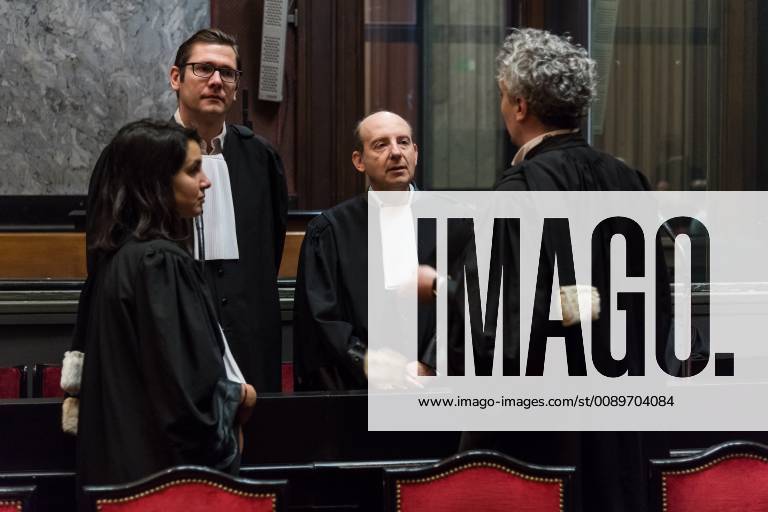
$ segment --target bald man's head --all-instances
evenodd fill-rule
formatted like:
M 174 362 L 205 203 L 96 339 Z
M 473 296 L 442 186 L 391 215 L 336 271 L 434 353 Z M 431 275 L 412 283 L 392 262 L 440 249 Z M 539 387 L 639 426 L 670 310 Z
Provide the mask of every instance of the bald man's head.
M 400 116 L 392 112 L 384 110 L 380 110 L 375 112 L 374 112 L 367 115 L 363 118 L 359 120 L 353 133 L 353 151 L 358 151 L 362 153 L 364 149 L 361 129 L 366 121 L 375 116 L 385 115 L 389 115 L 397 117 L 408 125 L 409 129 L 411 129 L 410 124 Z
M 360 121 L 355 130 L 355 148 L 352 154 L 352 162 L 358 171 L 366 174 L 374 190 L 407 190 L 414 176 L 418 157 L 418 148 L 412 140 L 412 130 L 410 124 L 399 115 L 386 111 L 380 111 L 369 115 Z

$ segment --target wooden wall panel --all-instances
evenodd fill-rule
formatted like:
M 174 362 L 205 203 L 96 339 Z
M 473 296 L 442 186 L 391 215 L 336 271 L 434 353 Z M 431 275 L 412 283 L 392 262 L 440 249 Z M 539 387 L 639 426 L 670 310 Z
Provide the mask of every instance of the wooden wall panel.
M 419 124 L 419 93 L 418 75 L 419 55 L 418 48 L 415 43 L 389 42 L 369 42 L 367 50 L 369 58 L 366 64 L 366 73 L 369 77 L 368 97 L 366 111 L 371 112 L 383 109 L 393 111 L 407 120 L 411 124 L 414 135 L 414 139 L 418 144 Z
M 0 233 L 0 279 L 52 279 L 73 280 L 86 279 L 85 237 L 84 233 Z M 296 276 L 300 248 L 304 235 L 304 230 L 288 231 L 286 235 L 284 250 L 279 274 L 279 278 L 290 279 Z
M 211 25 L 221 29 L 237 38 L 243 70 L 238 97 L 227 117 L 228 122 L 241 124 L 243 120 L 243 91 L 248 90 L 248 119 L 252 122 L 254 131 L 269 140 L 277 149 L 281 156 L 285 169 L 289 195 L 296 196 L 296 120 L 297 90 L 296 86 L 297 32 L 293 24 L 288 23 L 286 40 L 283 90 L 284 98 L 282 102 L 258 101 L 258 93 L 263 12 L 263 1 L 237 0 L 213 1 L 211 3 Z
M 0 279 L 84 279 L 86 275 L 85 248 L 84 233 L 0 233 Z
M 297 0 L 299 13 L 297 88 L 297 149 L 297 179 L 298 209 L 325 209 L 364 191 L 364 181 L 351 165 L 352 134 L 355 124 L 364 112 L 363 17 L 363 2 L 359 0 Z
M 305 233 L 304 231 L 288 231 L 286 235 L 282 259 L 278 277 L 284 279 L 295 278 L 297 274 L 298 263 L 301 245 L 303 241 Z

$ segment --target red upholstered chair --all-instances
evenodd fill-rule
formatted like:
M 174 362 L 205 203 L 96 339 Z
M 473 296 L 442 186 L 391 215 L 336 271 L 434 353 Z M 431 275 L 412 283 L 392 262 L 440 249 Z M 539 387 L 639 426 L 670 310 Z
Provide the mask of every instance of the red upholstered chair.
M 196 512 L 211 511 L 244 512 L 272 512 L 281 510 L 286 484 L 286 480 L 259 481 L 237 478 L 202 466 L 178 466 L 157 473 L 139 481 L 123 485 L 111 486 L 93 486 L 84 488 L 84 494 L 90 509 L 105 512 Z
M 32 510 L 32 501 L 35 490 L 35 486 L 6 486 L 0 488 L 0 512 L 26 512 Z
M 16 399 L 26 397 L 27 393 L 27 367 L 22 365 L 12 367 L 0 368 L 0 398 Z
M 571 467 L 548 467 L 531 465 L 492 451 L 468 451 L 429 466 L 414 468 L 385 470 L 385 497 L 389 512 L 502 512 L 558 512 L 571 510 L 571 487 L 575 469 Z
M 668 512 L 718 512 L 727 511 L 750 512 L 768 512 L 768 446 L 746 441 L 734 441 L 718 445 L 692 456 L 673 459 L 651 460 L 652 493 L 654 493 L 656 510 Z
M 62 369 L 61 365 L 51 364 L 36 364 L 34 367 L 33 390 L 34 397 L 50 398 L 63 397 L 65 392 L 60 388 L 61 373 Z

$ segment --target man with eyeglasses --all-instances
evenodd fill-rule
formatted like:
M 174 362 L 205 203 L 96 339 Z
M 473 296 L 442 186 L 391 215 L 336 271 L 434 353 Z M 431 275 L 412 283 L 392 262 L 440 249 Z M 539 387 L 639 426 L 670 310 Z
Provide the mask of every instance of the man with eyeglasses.
M 213 185 L 206 193 L 204 212 L 195 222 L 194 250 L 196 258 L 204 261 L 205 275 L 218 309 L 220 322 L 230 348 L 246 382 L 252 383 L 257 391 L 281 391 L 281 321 L 277 288 L 277 274 L 281 259 L 286 226 L 287 190 L 280 157 L 267 141 L 245 127 L 226 123 L 226 116 L 236 99 L 241 73 L 241 63 L 235 38 L 217 29 L 202 29 L 180 45 L 170 72 L 170 83 L 178 98 L 178 109 L 173 118 L 181 125 L 195 128 L 202 138 L 203 167 Z

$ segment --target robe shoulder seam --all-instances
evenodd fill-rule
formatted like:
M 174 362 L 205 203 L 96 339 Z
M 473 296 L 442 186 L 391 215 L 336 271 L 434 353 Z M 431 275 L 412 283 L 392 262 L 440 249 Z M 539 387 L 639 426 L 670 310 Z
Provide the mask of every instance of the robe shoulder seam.
M 320 215 L 311 220 L 307 226 L 306 232 L 305 236 L 312 237 L 316 237 L 321 235 L 325 233 L 331 227 L 331 223 L 327 216 L 321 213 Z
M 142 267 L 147 268 L 151 267 L 162 261 L 169 259 L 175 260 L 177 265 L 185 266 L 193 262 L 191 256 L 173 242 L 161 239 L 139 242 L 133 242 L 128 246 L 118 251 L 118 257 L 132 260 L 138 257 Z
M 249 128 L 245 126 L 241 125 L 231 124 L 233 125 L 228 125 L 228 129 L 231 129 L 235 133 L 242 139 L 248 139 L 256 137 L 255 133 Z

